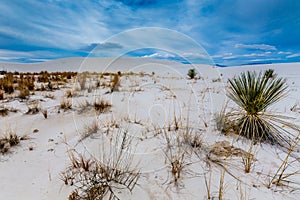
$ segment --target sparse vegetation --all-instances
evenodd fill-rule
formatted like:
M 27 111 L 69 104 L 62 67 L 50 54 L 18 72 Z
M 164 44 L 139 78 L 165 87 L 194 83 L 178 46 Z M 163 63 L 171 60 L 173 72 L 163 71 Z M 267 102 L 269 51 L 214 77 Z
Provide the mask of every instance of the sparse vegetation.
M 65 72 L 15 73 L 4 72 L 0 77 L 0 115 L 9 117 L 0 117 L 1 121 L 20 120 L 21 115 L 9 113 L 15 111 L 9 106 L 16 106 L 22 113 L 31 114 L 42 113 L 35 116 L 23 116 L 27 121 L 31 120 L 29 129 L 23 121 L 18 128 L 24 128 L 25 137 L 20 137 L 12 131 L 0 136 L 0 162 L 10 156 L 10 149 L 31 134 L 30 142 L 18 149 L 32 155 L 42 152 L 46 154 L 60 152 L 61 138 L 65 136 L 64 142 L 72 149 L 69 153 L 70 164 L 61 174 L 61 179 L 71 190 L 68 200 L 120 199 L 132 192 L 140 179 L 141 174 L 138 170 L 138 161 L 133 156 L 132 149 L 142 143 L 142 148 L 136 147 L 140 151 L 162 150 L 163 154 L 155 153 L 148 157 L 156 162 L 143 164 L 143 170 L 161 167 L 155 164 L 166 165 L 153 173 L 145 173 L 146 184 L 157 184 L 162 190 L 169 190 L 166 196 L 152 195 L 152 186 L 147 185 L 151 199 L 193 197 L 194 193 L 181 196 L 180 189 L 195 183 L 203 183 L 200 192 L 208 199 L 228 199 L 227 196 L 240 192 L 240 199 L 245 199 L 253 186 L 259 195 L 262 184 L 268 187 L 272 193 L 296 185 L 299 178 L 298 137 L 294 137 L 291 131 L 299 131 L 298 126 L 289 122 L 290 118 L 272 113 L 270 107 L 281 100 L 286 95 L 287 87 L 285 80 L 280 78 L 271 69 L 260 73 L 246 72 L 229 80 L 228 95 L 230 100 L 221 111 L 213 116 L 208 106 L 198 113 L 194 112 L 197 105 L 189 105 L 188 96 L 179 96 L 188 91 L 181 87 L 182 82 L 174 82 L 178 80 L 195 85 L 205 80 L 213 86 L 204 88 L 199 84 L 196 88 L 199 92 L 195 103 L 205 107 L 208 93 L 221 94 L 222 85 L 214 82 L 222 82 L 221 78 L 211 79 L 207 76 L 200 80 L 195 69 L 191 69 L 185 78 L 162 75 L 158 72 L 155 76 L 145 73 L 122 72 L 112 73 L 83 72 L 73 79 L 78 74 Z M 51 131 L 45 130 L 45 125 L 52 125 L 63 118 L 68 118 L 59 131 L 55 128 Z M 286 147 L 277 149 L 265 160 L 255 160 L 263 158 L 274 149 L 265 144 L 256 144 L 262 141 Z M 298 118 L 295 112 L 299 112 L 299 101 L 293 107 L 285 106 L 289 114 Z M 75 128 L 69 125 L 72 114 L 79 120 Z M 162 106 L 148 112 L 148 102 Z M 210 127 L 210 118 L 215 117 L 216 127 Z M 74 147 L 73 135 L 78 132 L 77 143 Z M 111 98 L 120 104 L 112 106 L 111 102 L 106 100 Z M 131 114 L 124 112 L 124 105 L 130 107 Z M 180 106 L 180 110 L 173 111 L 171 102 L 178 101 L 174 106 L 174 110 Z M 193 111 L 191 117 L 182 113 Z M 239 141 L 237 134 L 247 138 Z M 241 183 L 246 188 L 244 194 L 241 190 Z M 56 120 L 55 111 L 61 113 Z M 77 112 L 60 112 L 72 109 Z M 136 136 L 131 138 L 128 129 Z M 233 187 L 232 178 L 238 183 Z M 49 181 L 53 171 L 49 169 Z M 92 146 L 99 142 L 100 148 Z M 295 192 L 299 188 L 293 188 L 290 193 Z M 138 98 L 131 100 L 126 98 L 132 94 L 131 98 Z M 179 195 L 173 193 L 174 186 Z M 278 166 L 272 173 L 271 167 Z M 83 151 L 78 154 L 76 147 Z M 24 110 L 23 106 L 28 106 L 28 111 Z M 144 83 L 149 87 L 141 88 Z M 187 77 L 196 80 L 187 81 Z M 119 90 L 119 94 L 110 93 Z M 278 160 L 271 160 L 278 155 Z M 127 190 L 125 194 L 119 190 Z M 153 82 L 155 89 L 150 87 Z M 167 116 L 170 101 L 169 116 Z M 77 125 L 82 128 L 77 131 Z M 220 131 L 226 135 L 219 135 Z M 256 147 L 263 147 L 257 151 Z M 97 152 L 88 151 L 97 149 Z M 45 142 L 41 146 L 40 141 Z
M 19 96 L 18 97 L 22 99 L 27 99 L 25 98 L 29 97 L 30 93 L 29 89 L 25 86 L 20 86 L 19 91 Z
M 65 96 L 68 98 L 71 98 L 75 96 L 75 94 L 74 96 L 75 92 L 69 89 L 65 92 Z
M 268 112 L 268 108 L 272 105 L 277 102 L 285 96 L 287 87 L 285 79 L 281 78 L 277 78 L 272 72 L 272 78 L 268 75 L 260 73 L 259 74 L 249 71 L 229 80 L 229 84 L 228 97 L 236 103 L 241 109 L 241 110 L 231 115 L 230 120 L 236 123 L 238 130 L 238 134 L 254 141 L 254 142 L 263 141 L 269 142 L 272 144 L 278 144 L 282 146 L 290 145 L 292 140 L 290 133 L 279 125 L 283 125 L 286 127 L 294 130 L 298 130 L 298 127 L 291 123 L 286 121 L 287 117 Z
M 8 108 L 6 108 L 6 107 L 1 105 L 0 108 L 0 115 L 3 116 L 3 117 L 8 115 Z
M 10 129 L 7 129 L 5 134 L 4 136 L 0 136 L 0 153 L 5 154 L 3 153 L 7 153 L 11 147 L 18 145 L 20 141 L 20 137 L 16 135 L 16 133 Z
M 4 98 L 4 91 L 0 89 L 0 100 L 3 100 Z
M 63 98 L 60 103 L 60 108 L 66 111 L 67 110 L 73 109 L 72 108 L 72 103 L 69 99 Z
M 293 143 L 289 149 L 285 158 L 271 179 L 268 184 L 268 188 L 269 188 L 273 185 L 278 186 L 284 186 L 288 187 L 291 184 L 298 184 L 294 182 L 290 180 L 289 179 L 293 176 L 297 175 L 300 173 L 298 169 L 297 171 L 291 173 L 287 173 L 288 166 L 289 167 L 291 167 L 291 164 L 294 163 L 290 161 L 290 159 L 295 151 L 296 146 L 297 147 L 300 140 L 299 135 L 300 137 L 300 133 L 296 139 L 295 139 Z M 294 161 L 298 162 L 297 159 L 294 159 Z
M 51 99 L 55 99 L 55 97 L 52 93 L 48 92 L 44 94 L 44 97 L 47 98 Z
M 48 117 L 48 110 L 46 109 L 41 109 L 41 111 L 45 119 L 49 118 Z
M 96 134 L 99 128 L 99 125 L 97 121 L 95 120 L 91 122 L 86 124 L 85 125 L 83 128 L 83 129 L 80 133 L 80 137 L 79 142 L 80 142 L 94 134 Z
M 28 110 L 27 110 L 26 114 L 36 114 L 40 111 L 39 104 L 37 101 L 31 104 L 27 105 Z
M 254 142 L 252 140 L 250 143 L 250 146 L 247 153 L 245 153 L 241 154 L 242 160 L 243 166 L 244 164 L 244 169 L 245 173 L 250 173 L 251 168 L 254 162 L 254 157 L 252 153 L 253 151 Z
M 119 75 L 117 74 L 113 74 L 112 84 L 111 89 L 112 93 L 114 91 L 118 91 L 119 90 L 120 82 Z
M 101 157 L 105 160 L 99 161 L 93 157 L 89 158 L 85 158 L 80 154 L 75 155 L 71 151 L 70 156 L 71 164 L 62 174 L 61 178 L 65 184 L 75 187 L 75 190 L 70 194 L 69 199 L 83 200 L 102 199 L 108 198 L 109 199 L 119 199 L 117 191 L 120 190 L 125 189 L 132 192 L 138 181 L 140 176 L 140 174 L 135 167 L 132 167 L 132 157 L 126 154 L 130 145 L 130 139 L 125 131 L 122 135 L 118 135 L 115 139 L 113 144 L 106 144 L 110 146 L 102 149 L 106 149 Z
M 87 74 L 85 73 L 80 73 L 79 75 L 78 73 L 77 80 L 78 82 L 81 90 L 85 90 L 86 88 Z
M 164 152 L 165 154 L 166 159 L 169 165 L 171 174 L 173 178 L 173 182 L 175 186 L 178 186 L 179 181 L 182 176 L 182 171 L 186 164 L 185 161 L 185 155 L 186 153 L 184 149 L 181 144 L 180 138 L 174 139 L 175 138 L 172 139 L 171 137 L 177 137 L 175 136 L 170 136 L 170 132 L 166 131 L 164 131 L 164 138 L 166 142 L 166 148 Z
M 100 99 L 96 99 L 94 103 L 94 108 L 97 112 L 102 113 L 106 112 L 110 109 L 112 105 L 108 102 L 104 100 Z
M 190 79 L 194 79 L 195 78 L 197 73 L 196 73 L 195 69 L 189 69 L 188 74 L 187 74 Z

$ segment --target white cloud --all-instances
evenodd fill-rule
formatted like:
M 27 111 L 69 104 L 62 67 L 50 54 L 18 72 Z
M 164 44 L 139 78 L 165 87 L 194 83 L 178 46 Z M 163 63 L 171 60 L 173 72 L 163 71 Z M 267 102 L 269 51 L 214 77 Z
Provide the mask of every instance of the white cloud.
M 232 59 L 245 58 L 249 58 L 264 57 L 268 57 L 272 55 L 272 52 L 271 52 L 267 51 L 269 52 L 259 53 L 253 53 L 249 54 L 235 55 L 232 54 L 226 55 L 222 58 L 226 60 Z
M 55 58 L 59 56 L 60 54 L 61 53 L 57 53 L 44 50 L 46 51 L 18 51 L 10 50 L 0 49 L 0 60 L 5 61 L 18 60 L 22 59 L 30 62 L 45 61 L 50 59 L 48 58 Z
M 265 44 L 237 44 L 236 43 L 235 48 L 249 49 L 264 50 L 274 50 L 274 51 L 278 49 L 274 46 Z
M 300 57 L 300 53 L 295 53 L 297 54 L 294 54 L 286 56 L 286 58 L 291 58 Z
M 292 54 L 292 52 L 288 52 L 280 51 L 276 54 L 281 55 L 287 55 Z
M 185 52 L 181 55 L 184 57 L 193 58 L 208 59 L 209 57 L 209 55 L 201 53 L 195 53 L 189 52 Z
M 86 2 L 82 3 L 81 1 L 67 2 L 63 2 L 63 4 L 68 4 L 68 6 L 61 6 L 59 2 L 48 2 L 30 1 L 20 2 L 17 4 L 10 3 L 9 6 L 0 6 L 0 11 L 6 18 L 7 23 L 0 23 L 0 33 L 19 39 L 17 40 L 25 41 L 30 45 L 67 49 L 76 49 L 85 44 L 103 40 L 111 35 L 111 31 L 108 27 L 108 23 L 99 23 L 99 20 L 106 19 L 104 8 L 95 6 L 92 2 Z M 76 5 L 74 9 L 70 6 L 71 4 Z
M 227 52 L 225 53 L 211 56 L 213 57 L 211 58 L 221 58 L 231 56 L 233 55 L 233 53 Z
M 176 56 L 172 54 L 161 52 L 159 53 L 155 53 L 148 55 L 143 56 L 143 57 L 150 58 L 161 58 L 165 59 L 170 58 L 175 58 Z
M 107 40 L 103 42 L 107 43 L 111 43 L 118 44 L 123 47 L 104 51 L 100 52 L 104 56 L 109 57 L 113 57 L 122 55 L 139 50 L 154 49 L 156 51 L 150 51 L 153 55 L 146 55 L 155 57 L 153 56 L 164 58 L 172 58 L 173 56 L 182 57 L 198 57 L 209 59 L 205 50 L 191 38 L 183 34 L 173 30 L 162 28 L 148 27 L 128 30 L 112 36 Z M 159 53 L 155 55 L 154 53 Z

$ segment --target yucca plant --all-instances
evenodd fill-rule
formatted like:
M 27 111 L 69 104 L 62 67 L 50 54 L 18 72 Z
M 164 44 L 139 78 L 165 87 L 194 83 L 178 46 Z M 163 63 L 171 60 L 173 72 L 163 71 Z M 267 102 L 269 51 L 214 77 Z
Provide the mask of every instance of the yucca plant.
M 197 73 L 196 73 L 195 69 L 189 69 L 188 73 L 187 74 L 190 79 L 194 79 Z
M 229 84 L 228 97 L 236 103 L 242 110 L 233 115 L 233 119 L 239 128 L 238 133 L 239 134 L 255 142 L 262 141 L 270 142 L 273 144 L 278 144 L 282 146 L 290 145 L 292 139 L 291 130 L 299 130 L 297 126 L 287 121 L 289 118 L 282 115 L 277 115 L 268 111 L 269 107 L 283 98 L 287 93 L 286 79 L 277 77 L 273 72 L 271 77 L 268 71 L 258 73 L 249 71 L 248 72 L 244 72 L 240 75 L 228 80 Z M 283 128 L 283 126 L 289 128 L 289 130 Z

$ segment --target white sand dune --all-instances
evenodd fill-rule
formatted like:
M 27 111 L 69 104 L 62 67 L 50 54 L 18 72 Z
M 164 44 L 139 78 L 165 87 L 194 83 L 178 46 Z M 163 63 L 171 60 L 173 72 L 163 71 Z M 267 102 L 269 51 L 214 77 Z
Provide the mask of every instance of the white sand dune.
M 132 58 L 128 57 L 112 58 L 93 58 L 76 57 L 72 58 L 65 58 L 48 61 L 44 62 L 34 63 L 0 63 L 0 69 L 11 71 L 29 72 L 50 71 L 48 72 L 63 71 L 94 71 L 98 72 L 107 71 L 119 71 L 117 70 L 127 71 L 135 67 L 150 63 L 154 64 L 171 65 L 176 65 L 180 64 L 175 62 L 164 60 L 158 60 L 146 58 Z
M 205 177 L 209 178 L 209 169 L 206 161 L 208 149 L 217 141 L 229 141 L 232 145 L 247 151 L 249 143 L 244 140 L 238 140 L 232 136 L 225 136 L 215 129 L 214 114 L 220 110 L 227 100 L 226 95 L 226 87 L 227 79 L 246 70 L 252 70 L 259 71 L 271 68 L 280 76 L 285 77 L 289 86 L 289 94 L 281 103 L 277 103 L 272 109 L 278 112 L 294 117 L 296 122 L 300 123 L 300 74 L 298 70 L 300 63 L 293 63 L 220 68 L 204 65 L 186 65 L 170 61 L 135 58 L 106 59 L 92 58 L 87 59 L 79 58 L 65 58 L 42 63 L 28 64 L 0 63 L 0 69 L 11 71 L 93 71 L 126 72 L 133 71 L 141 74 L 121 76 L 119 91 L 107 94 L 108 88 L 102 87 L 95 89 L 89 94 L 87 90 L 78 91 L 78 95 L 72 98 L 73 110 L 64 111 L 59 109 L 60 102 L 66 90 L 73 88 L 72 82 L 52 92 L 41 92 L 37 91 L 26 102 L 18 99 L 1 101 L 1 106 L 14 107 L 20 111 L 0 118 L 0 133 L 5 134 L 6 130 L 10 129 L 16 132 L 19 136 L 28 135 L 30 139 L 22 141 L 7 154 L 0 154 L 0 200 L 13 200 L 17 199 L 28 200 L 36 199 L 41 200 L 67 199 L 74 187 L 66 186 L 61 179 L 61 174 L 70 164 L 67 150 L 74 149 L 85 155 L 91 154 L 100 158 L 102 154 L 112 155 L 102 149 L 103 141 L 109 141 L 118 131 L 126 129 L 133 138 L 130 154 L 134 156 L 132 163 L 139 163 L 138 168 L 141 173 L 141 177 L 132 193 L 125 190 L 116 190 L 120 199 L 206 199 Z M 253 168 L 249 174 L 244 173 L 241 157 L 229 158 L 226 162 L 224 199 L 299 199 L 299 184 L 288 183 L 291 187 L 266 187 L 268 181 L 281 164 L 286 153 L 275 147 L 267 144 L 255 145 L 255 162 Z M 166 147 L 163 134 L 157 130 L 174 125 L 174 114 L 183 126 L 188 122 L 192 130 L 202 138 L 204 149 L 194 153 L 186 154 L 185 166 L 182 172 L 178 187 L 172 183 L 171 169 L 166 156 Z M 80 103 L 86 100 L 91 102 L 96 98 L 102 98 L 112 103 L 111 112 L 99 114 L 92 111 L 80 112 Z M 220 175 L 223 170 L 217 163 L 211 165 L 211 196 L 217 200 L 219 189 Z M 80 135 L 85 125 L 96 119 L 100 126 L 99 131 L 79 144 Z M 24 114 L 27 110 L 27 105 L 34 100 L 38 100 L 40 107 L 48 110 L 48 118 L 44 119 L 41 113 L 30 115 Z M 198 70 L 199 79 L 189 80 L 186 75 L 190 67 Z M 299 170 L 300 165 L 299 161 L 295 161 L 292 166 L 288 168 L 287 173 L 292 173 Z M 291 179 L 299 183 L 300 175 L 296 174 Z M 45 93 L 50 93 L 54 95 L 54 99 L 46 98 Z M 290 111 L 294 105 L 299 107 L 299 111 Z M 110 81 L 108 77 L 103 81 Z

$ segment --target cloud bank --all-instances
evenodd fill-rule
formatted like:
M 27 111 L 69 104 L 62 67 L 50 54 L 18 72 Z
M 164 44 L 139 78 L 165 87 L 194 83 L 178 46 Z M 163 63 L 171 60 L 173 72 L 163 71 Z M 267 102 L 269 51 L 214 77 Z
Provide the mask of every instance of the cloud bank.
M 33 0 L 17 1 L 3 0 L 0 6 L 0 34 L 0 61 L 23 62 L 28 62 L 75 56 L 87 56 L 92 49 L 98 49 L 97 56 L 114 56 L 109 51 L 117 53 L 123 46 L 119 42 L 105 43 L 114 35 L 130 29 L 145 27 L 157 27 L 170 29 L 181 33 L 193 39 L 206 50 L 217 64 L 232 65 L 243 64 L 257 60 L 264 60 L 274 62 L 291 62 L 300 61 L 299 53 L 300 49 L 300 11 L 300 2 L 291 0 L 281 1 L 282 0 L 224 1 L 218 0 L 214 1 L 204 0 L 199 1 L 191 0 L 168 0 L 164 1 L 152 0 L 119 0 L 79 1 L 53 0 L 37 1 Z M 184 51 L 185 56 L 199 58 L 204 53 L 188 51 L 190 44 L 182 45 L 180 38 L 163 40 L 167 46 Z M 174 59 L 174 57 L 158 52 L 144 50 L 144 54 L 136 53 L 130 55 L 149 56 L 156 58 Z M 137 37 L 152 41 L 154 45 L 161 42 L 161 38 L 154 38 L 145 32 Z M 133 38 L 127 39 L 127 43 L 136 42 Z

